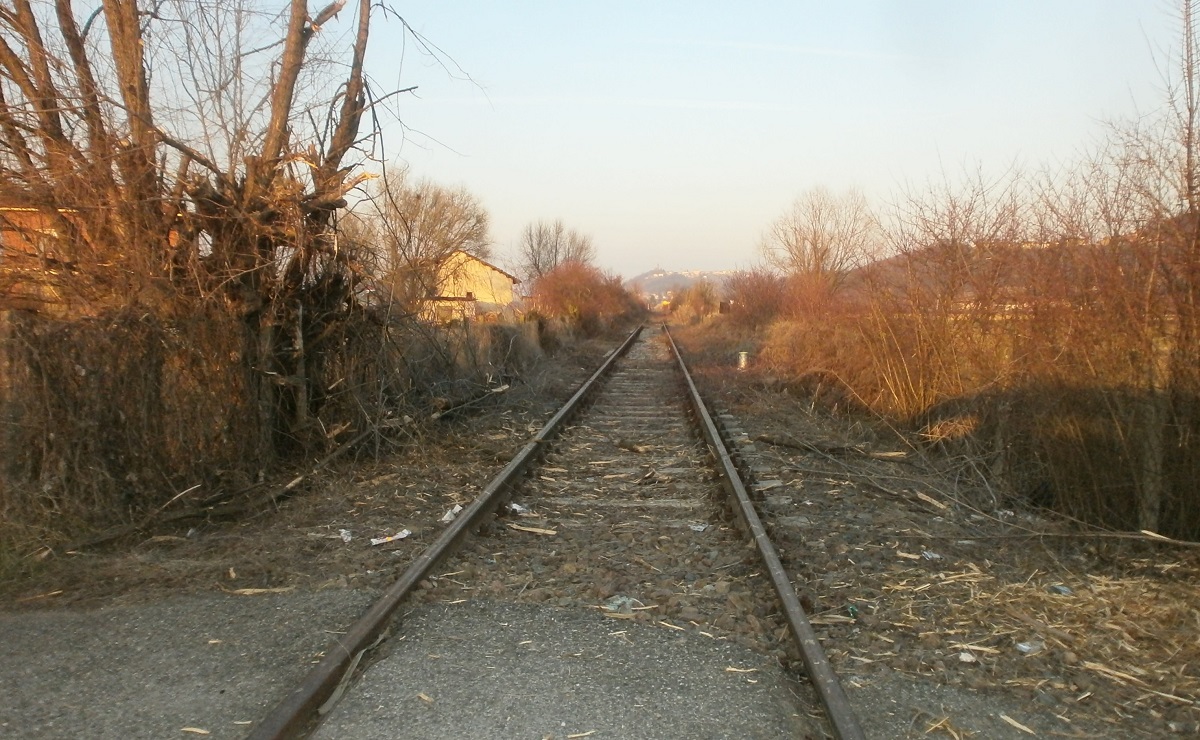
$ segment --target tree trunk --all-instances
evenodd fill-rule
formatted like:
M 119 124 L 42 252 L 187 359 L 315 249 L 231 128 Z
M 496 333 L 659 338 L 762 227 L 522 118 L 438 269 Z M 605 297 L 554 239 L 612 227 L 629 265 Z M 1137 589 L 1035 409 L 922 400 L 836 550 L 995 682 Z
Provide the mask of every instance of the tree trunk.
M 274 438 L 278 415 L 277 392 L 275 380 L 278 376 L 274 361 L 274 346 L 275 328 L 268 312 L 260 315 L 257 336 L 247 337 L 254 344 L 252 356 L 254 360 L 251 366 L 253 387 L 257 400 L 259 431 L 258 454 L 258 465 L 263 466 L 269 465 L 275 458 L 275 449 Z
M 303 433 L 309 426 L 310 418 L 307 369 L 306 365 L 307 361 L 304 339 L 304 310 L 303 302 L 298 302 L 296 320 L 293 337 L 295 348 L 295 368 L 292 380 L 295 390 L 295 416 L 293 420 L 293 425 L 296 430 Z

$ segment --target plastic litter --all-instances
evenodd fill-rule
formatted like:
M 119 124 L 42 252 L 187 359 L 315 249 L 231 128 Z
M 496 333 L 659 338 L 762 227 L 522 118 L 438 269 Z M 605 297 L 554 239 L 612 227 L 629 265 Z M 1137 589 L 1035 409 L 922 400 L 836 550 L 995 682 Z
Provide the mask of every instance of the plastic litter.
M 642 602 L 635 598 L 619 594 L 611 597 L 603 604 L 603 608 L 608 611 L 627 614 L 632 613 L 633 608 L 645 606 Z
M 406 538 L 413 533 L 407 529 L 403 529 L 394 535 L 377 538 L 372 538 L 370 542 L 372 546 L 376 546 L 399 540 Z
M 690 524 L 689 527 L 692 531 L 700 533 L 705 532 L 710 526 L 706 524 Z
M 1017 643 L 1015 647 L 1021 654 L 1029 655 L 1037 653 L 1043 650 L 1045 646 L 1044 642 L 1037 640 L 1031 640 L 1029 641 Z
M 345 529 L 339 529 L 338 533 L 340 537 L 344 543 L 348 543 L 352 541 L 352 534 L 349 530 Z
M 448 523 L 454 520 L 459 513 L 464 509 L 460 504 L 456 504 L 448 510 L 446 512 L 439 520 L 442 523 Z
M 1062 584 L 1054 584 L 1047 586 L 1047 591 L 1061 595 L 1072 595 L 1073 593 L 1072 589 Z
M 963 663 L 977 663 L 978 661 L 975 655 L 967 651 L 963 651 L 958 654 L 958 660 Z
M 928 550 L 924 550 L 920 553 L 924 559 L 931 561 L 942 560 L 943 556 L 933 551 Z
M 507 505 L 507 510 L 518 515 L 526 515 L 531 513 L 531 510 L 527 507 L 515 502 L 509 502 Z

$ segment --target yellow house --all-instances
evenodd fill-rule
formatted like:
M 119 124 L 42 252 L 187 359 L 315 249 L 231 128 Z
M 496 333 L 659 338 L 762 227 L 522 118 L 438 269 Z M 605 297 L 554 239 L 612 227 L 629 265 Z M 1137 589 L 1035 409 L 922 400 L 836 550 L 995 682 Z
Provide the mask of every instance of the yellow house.
M 514 302 L 514 286 L 520 282 L 518 278 L 483 260 L 459 249 L 443 260 L 438 269 L 435 294 L 430 299 L 432 318 L 439 321 L 446 321 L 463 318 L 481 318 L 499 315 Z

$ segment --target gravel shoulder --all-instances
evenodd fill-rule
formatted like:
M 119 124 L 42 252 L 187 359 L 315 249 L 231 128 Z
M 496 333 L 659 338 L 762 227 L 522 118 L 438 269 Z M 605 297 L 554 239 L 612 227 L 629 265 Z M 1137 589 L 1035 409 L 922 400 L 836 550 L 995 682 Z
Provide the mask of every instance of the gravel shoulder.
M 17 738 L 149 738 L 188 737 L 239 738 L 306 673 L 315 657 L 372 601 L 373 592 L 340 590 L 247 596 L 215 594 L 174 597 L 128 606 L 0 613 L 0 736 Z
M 478 599 L 459 603 L 422 605 L 400 620 L 405 640 L 391 644 L 387 657 L 371 666 L 315 734 L 322 739 L 378 737 L 607 738 L 813 738 L 813 720 L 796 714 L 796 682 L 774 660 L 754 650 L 692 634 L 609 620 L 593 611 Z

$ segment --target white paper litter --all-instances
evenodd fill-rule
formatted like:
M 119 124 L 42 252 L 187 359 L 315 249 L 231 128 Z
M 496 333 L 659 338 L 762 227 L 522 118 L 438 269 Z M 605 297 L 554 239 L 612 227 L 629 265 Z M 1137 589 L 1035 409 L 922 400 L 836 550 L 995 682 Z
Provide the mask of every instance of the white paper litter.
M 412 534 L 411 530 L 404 529 L 394 535 L 377 538 L 372 538 L 370 542 L 372 546 L 376 546 L 406 538 Z

